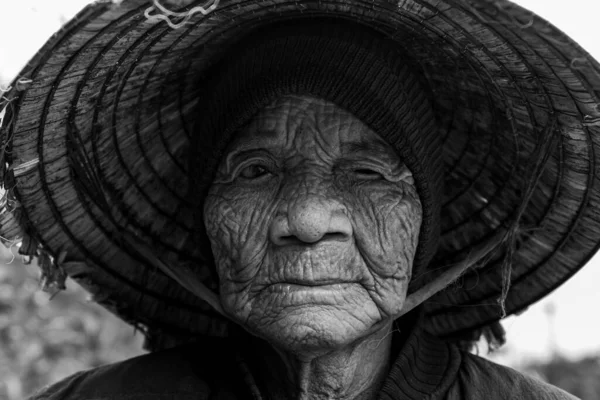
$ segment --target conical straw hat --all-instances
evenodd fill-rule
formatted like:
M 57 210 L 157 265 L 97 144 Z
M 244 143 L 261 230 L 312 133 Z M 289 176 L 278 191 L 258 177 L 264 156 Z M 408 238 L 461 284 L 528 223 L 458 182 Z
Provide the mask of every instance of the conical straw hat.
M 440 247 L 428 270 L 416 278 L 426 281 L 463 258 L 503 228 L 510 238 L 494 256 L 465 273 L 458 282 L 425 302 L 428 330 L 442 338 L 462 333 L 522 310 L 555 289 L 586 263 L 600 244 L 600 191 L 597 175 L 600 153 L 600 65 L 566 35 L 540 17 L 507 1 L 403 0 L 398 2 L 351 0 L 223 0 L 211 4 L 176 2 L 160 7 L 145 0 L 125 0 L 120 2 L 100 1 L 87 7 L 47 42 L 16 79 L 1 108 L 5 199 L 0 222 L 4 239 L 23 238 L 22 252 L 40 257 L 48 282 L 59 286 L 66 273 L 93 293 L 95 300 L 146 332 L 155 348 L 201 334 L 226 335 L 228 323 L 206 303 L 190 293 L 150 263 L 145 250 L 151 248 L 162 261 L 192 270 L 209 288 L 216 289 L 210 249 L 197 245 L 192 206 L 188 200 L 187 155 L 200 91 L 197 80 L 232 43 L 267 23 L 298 17 L 335 17 L 369 26 L 387 36 L 418 61 L 433 95 L 435 114 L 444 138 L 445 187 L 442 202 Z M 90 199 L 89 193 L 100 193 L 100 198 Z

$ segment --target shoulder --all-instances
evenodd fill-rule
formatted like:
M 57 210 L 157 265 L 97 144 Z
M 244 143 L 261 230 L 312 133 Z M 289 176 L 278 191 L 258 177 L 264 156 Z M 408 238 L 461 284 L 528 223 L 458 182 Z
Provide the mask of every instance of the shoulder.
M 488 400 L 505 399 L 552 400 L 576 400 L 576 397 L 556 387 L 507 367 L 502 366 L 472 354 L 463 352 L 462 361 L 455 383 L 448 394 L 447 399 L 479 399 L 484 398 Z
M 236 396 L 224 393 L 236 377 L 235 358 L 226 339 L 209 338 L 201 344 L 187 345 L 163 351 L 144 355 L 120 362 L 77 373 L 57 383 L 42 389 L 32 396 L 29 400 L 61 400 L 74 399 L 83 400 L 87 399 L 100 400 L 128 400 L 147 399 L 152 400 L 175 399 L 188 400 L 194 399 L 202 400 L 216 397 L 236 399 Z

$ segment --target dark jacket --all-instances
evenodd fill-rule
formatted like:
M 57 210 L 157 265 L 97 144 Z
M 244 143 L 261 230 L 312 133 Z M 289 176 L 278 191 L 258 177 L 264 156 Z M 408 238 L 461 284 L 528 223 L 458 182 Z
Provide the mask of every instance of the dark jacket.
M 121 362 L 78 373 L 60 382 L 42 390 L 30 399 L 34 400 L 61 400 L 66 399 L 95 400 L 206 400 L 253 399 L 242 353 L 232 339 L 207 338 L 200 344 L 188 345 L 141 356 Z M 563 400 L 576 398 L 566 392 L 509 368 L 501 366 L 471 354 L 459 350 L 455 345 L 447 343 L 421 330 L 415 328 L 407 335 L 380 393 L 379 399 L 434 400 L 469 400 L 473 399 L 494 400 L 520 399 L 535 400 Z

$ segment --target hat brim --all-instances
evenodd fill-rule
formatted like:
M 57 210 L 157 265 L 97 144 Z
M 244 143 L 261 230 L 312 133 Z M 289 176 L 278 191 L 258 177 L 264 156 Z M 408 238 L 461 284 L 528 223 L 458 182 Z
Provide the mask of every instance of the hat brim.
M 290 18 L 333 17 L 361 23 L 392 38 L 419 63 L 427 79 L 444 142 L 446 173 L 440 250 L 426 275 L 431 276 L 446 265 L 468 256 L 469 250 L 513 221 L 530 180 L 529 162 L 552 125 L 559 136 L 520 220 L 508 276 L 502 254 L 463 275 L 459 283 L 431 298 L 426 304 L 428 330 L 439 336 L 450 336 L 498 320 L 503 312 L 497 300 L 508 286 L 503 303 L 506 314 L 516 313 L 555 289 L 588 261 L 600 244 L 599 190 L 596 176 L 600 125 L 600 65 L 573 41 L 543 19 L 509 2 L 426 1 L 376 2 L 357 0 L 256 1 L 224 0 L 207 16 L 196 15 L 177 30 L 162 22 L 149 22 L 143 13 L 149 7 L 147 0 L 126 0 L 117 4 L 101 2 L 88 6 L 51 38 L 21 73 L 10 94 L 2 131 L 9 167 L 5 181 L 18 201 L 18 207 L 5 205 L 5 213 L 16 213 L 24 234 L 40 243 L 39 249 L 62 261 L 53 267 L 64 271 L 93 293 L 96 300 L 124 319 L 161 338 L 227 333 L 227 322 L 164 274 L 148 267 L 141 255 L 122 241 L 118 232 L 126 230 L 155 248 L 164 260 L 194 269 L 210 287 L 216 282 L 208 250 L 195 244 L 194 207 L 188 200 L 187 155 L 195 118 L 201 118 L 195 105 L 202 94 L 196 82 L 236 39 L 265 24 Z M 14 236 L 14 222 L 5 215 L 4 220 Z M 97 189 L 102 198 L 90 198 L 89 193 Z M 177 11 L 185 11 L 202 4 L 194 3 Z

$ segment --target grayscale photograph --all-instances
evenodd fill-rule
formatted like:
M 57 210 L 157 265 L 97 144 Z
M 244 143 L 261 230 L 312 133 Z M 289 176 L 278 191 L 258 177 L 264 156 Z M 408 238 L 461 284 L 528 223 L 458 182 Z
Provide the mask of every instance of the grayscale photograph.
M 600 289 L 600 70 L 599 9 L 594 1 L 503 0 L 2 0 L 0 29 L 0 400 L 600 400 Z

